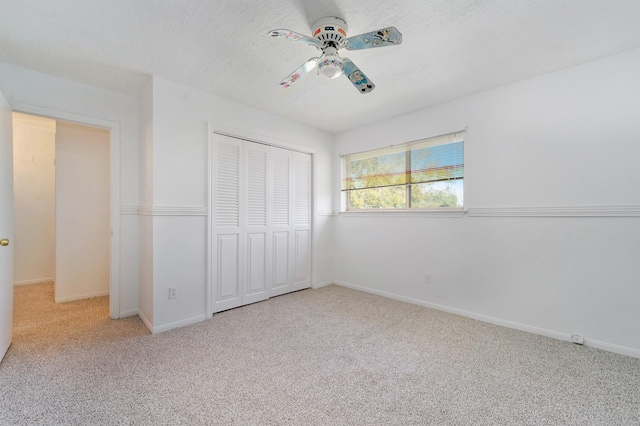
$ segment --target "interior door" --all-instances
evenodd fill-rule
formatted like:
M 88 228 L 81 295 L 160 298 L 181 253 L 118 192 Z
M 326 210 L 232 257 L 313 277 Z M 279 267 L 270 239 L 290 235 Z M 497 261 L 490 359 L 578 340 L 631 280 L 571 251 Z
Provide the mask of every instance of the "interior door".
M 13 248 L 12 244 L 13 236 L 13 158 L 12 135 L 12 121 L 11 108 L 4 96 L 0 92 L 0 362 L 4 356 L 11 343 L 12 335 L 13 303 Z
M 108 295 L 110 288 L 110 168 L 110 130 L 59 121 L 56 126 L 55 145 L 55 271 L 54 297 L 56 303 Z

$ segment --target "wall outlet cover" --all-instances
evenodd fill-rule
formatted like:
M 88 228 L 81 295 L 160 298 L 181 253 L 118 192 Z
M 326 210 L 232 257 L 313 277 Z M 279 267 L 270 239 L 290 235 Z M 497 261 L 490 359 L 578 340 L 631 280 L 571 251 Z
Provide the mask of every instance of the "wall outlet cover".
M 584 343 L 584 337 L 580 335 L 572 335 L 571 338 L 571 340 L 573 343 L 583 345 Z

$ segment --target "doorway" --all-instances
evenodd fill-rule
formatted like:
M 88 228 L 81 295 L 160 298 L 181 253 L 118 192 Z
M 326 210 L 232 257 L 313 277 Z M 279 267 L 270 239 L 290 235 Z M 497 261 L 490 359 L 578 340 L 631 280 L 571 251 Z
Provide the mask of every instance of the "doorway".
M 110 139 L 110 132 L 106 129 L 14 112 L 14 179 L 15 243 L 14 282 L 19 285 L 53 280 L 55 302 L 63 302 L 108 295 L 110 291 Z

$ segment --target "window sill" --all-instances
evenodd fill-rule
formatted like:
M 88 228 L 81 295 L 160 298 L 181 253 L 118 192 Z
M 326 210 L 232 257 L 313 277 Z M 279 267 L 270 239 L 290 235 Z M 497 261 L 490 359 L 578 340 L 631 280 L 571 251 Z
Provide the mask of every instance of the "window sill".
M 339 213 L 339 216 L 344 217 L 380 217 L 378 216 L 387 217 L 425 217 L 448 218 L 462 218 L 466 213 L 466 209 L 451 209 L 417 210 L 399 210 L 373 209 L 371 210 L 359 210 L 343 211 Z

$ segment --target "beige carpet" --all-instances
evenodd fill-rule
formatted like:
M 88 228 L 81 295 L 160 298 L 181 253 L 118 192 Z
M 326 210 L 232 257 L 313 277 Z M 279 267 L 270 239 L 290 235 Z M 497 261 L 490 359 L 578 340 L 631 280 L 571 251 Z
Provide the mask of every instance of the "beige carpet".
M 254 425 L 527 425 L 531 424 L 640 425 L 640 360 L 508 329 L 335 286 L 299 292 L 215 315 L 212 320 L 152 337 L 137 318 L 109 321 L 107 297 L 57 305 L 53 304 L 51 284 L 16 287 L 15 340 L 0 367 L 0 424 L 151 425 L 249 424 Z

